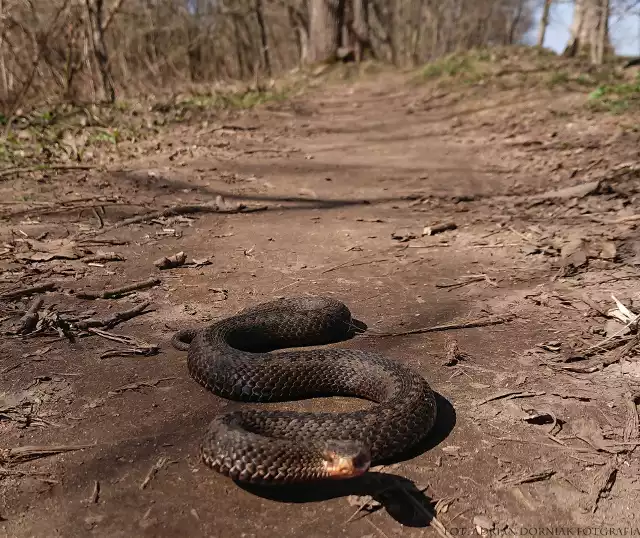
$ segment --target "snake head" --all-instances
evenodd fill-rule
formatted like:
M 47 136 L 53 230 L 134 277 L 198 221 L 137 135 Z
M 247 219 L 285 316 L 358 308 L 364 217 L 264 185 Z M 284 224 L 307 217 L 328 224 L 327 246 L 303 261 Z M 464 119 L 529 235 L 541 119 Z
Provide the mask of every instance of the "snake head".
M 328 478 L 342 479 L 351 478 L 362 475 L 368 470 L 371 463 L 371 457 L 369 449 L 358 442 L 352 441 L 328 440 L 322 453 L 324 470 Z

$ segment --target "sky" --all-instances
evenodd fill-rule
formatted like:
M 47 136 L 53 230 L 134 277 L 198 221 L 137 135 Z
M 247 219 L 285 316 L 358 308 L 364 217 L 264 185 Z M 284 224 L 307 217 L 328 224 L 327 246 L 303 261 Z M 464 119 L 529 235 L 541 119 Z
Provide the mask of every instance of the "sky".
M 612 14 L 610 21 L 610 33 L 612 42 L 618 54 L 623 55 L 640 55 L 640 14 L 628 15 L 622 17 Z M 558 52 L 562 52 L 568 40 L 573 11 L 573 2 L 563 2 L 553 4 L 550 15 L 550 21 L 545 38 L 544 46 Z

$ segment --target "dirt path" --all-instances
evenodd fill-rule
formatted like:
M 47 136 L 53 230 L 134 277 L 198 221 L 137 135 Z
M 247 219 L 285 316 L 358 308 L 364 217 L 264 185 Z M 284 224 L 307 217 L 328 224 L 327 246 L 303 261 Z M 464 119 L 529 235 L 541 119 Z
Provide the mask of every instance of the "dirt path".
M 392 76 L 351 86 L 338 86 L 227 119 L 226 127 L 177 127 L 168 135 L 141 144 L 141 155 L 105 172 L 73 172 L 36 182 L 21 177 L 2 183 L 3 215 L 2 291 L 53 279 L 59 288 L 42 296 L 49 311 L 39 335 L 4 338 L 0 363 L 0 448 L 82 444 L 89 448 L 24 462 L 8 451 L 0 468 L 0 534 L 13 537 L 92 536 L 385 537 L 434 535 L 429 512 L 454 536 L 473 533 L 476 526 L 517 533 L 535 527 L 639 526 L 637 399 L 640 372 L 630 336 L 613 351 L 591 355 L 584 351 L 620 327 L 597 312 L 616 308 L 611 293 L 633 310 L 638 305 L 639 247 L 634 221 L 606 224 L 634 213 L 638 196 L 638 135 L 621 130 L 615 119 L 576 115 L 569 122 L 561 112 L 575 108 L 576 95 L 502 93 L 491 102 L 428 94 Z M 420 370 L 440 395 L 439 421 L 427 451 L 358 482 L 286 491 L 248 491 L 202 467 L 197 447 L 209 418 L 232 406 L 203 391 L 187 374 L 183 355 L 167 343 L 175 328 L 208 322 L 274 296 L 319 292 L 341 299 L 374 333 L 406 331 L 472 320 L 502 319 L 504 323 L 474 328 L 388 337 L 360 337 L 344 345 L 381 351 Z M 158 355 L 100 357 L 107 350 L 128 347 L 94 335 L 70 341 L 56 336 L 56 327 L 125 310 L 148 300 L 150 311 L 108 330 L 160 346 Z M 221 194 L 226 204 L 266 205 L 267 210 L 247 213 L 180 215 L 102 231 L 97 228 L 169 204 L 211 203 Z M 154 277 L 161 283 L 118 299 L 82 300 L 77 292 L 115 288 Z M 359 403 L 340 399 L 281 405 L 293 409 L 351 409 Z M 161 271 L 152 262 L 181 251 L 197 263 Z M 30 303 L 5 300 L 2 313 L 5 332 Z M 125 260 L 89 264 L 81 260 L 86 251 L 115 251 Z M 591 181 L 596 183 L 581 193 L 535 196 Z M 455 221 L 457 229 L 422 237 L 424 227 Z M 370 493 L 383 507 L 354 513 Z M 445 351 L 454 338 L 463 354 L 452 361 Z M 101 201 L 68 202 L 99 195 Z

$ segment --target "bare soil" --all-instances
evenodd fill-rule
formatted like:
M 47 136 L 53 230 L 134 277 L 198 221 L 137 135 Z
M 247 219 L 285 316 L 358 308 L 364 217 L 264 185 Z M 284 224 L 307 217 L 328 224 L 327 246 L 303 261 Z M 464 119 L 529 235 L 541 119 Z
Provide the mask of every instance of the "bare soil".
M 1 182 L 1 294 L 44 282 L 55 282 L 55 289 L 43 292 L 37 329 L 22 336 L 11 333 L 35 297 L 3 298 L 0 314 L 4 335 L 0 363 L 0 535 L 14 537 L 94 536 L 323 537 L 459 536 L 483 531 L 538 535 L 544 529 L 640 528 L 637 406 L 640 382 L 635 330 L 615 321 L 613 295 L 632 312 L 639 312 L 640 242 L 637 235 L 640 174 L 638 119 L 587 113 L 582 92 L 510 90 L 494 93 L 428 90 L 408 83 L 401 75 L 385 75 L 350 83 L 324 86 L 284 102 L 220 116 L 219 125 L 178 125 L 138 144 L 134 158 L 126 151 L 106 168 L 12 175 Z M 218 412 L 235 406 L 205 391 L 187 375 L 184 354 L 168 344 L 175 329 L 210 322 L 262 301 L 295 294 L 324 294 L 341 299 L 370 330 L 343 345 L 380 351 L 421 371 L 439 394 L 439 421 L 424 450 L 355 481 L 298 488 L 255 489 L 240 486 L 202 466 L 198 446 L 208 421 Z M 124 344 L 78 328 L 81 320 L 106 317 L 149 301 L 146 312 L 102 331 L 136 339 Z M 112 228 L 121 220 L 176 205 L 212 204 L 216 200 L 229 211 L 170 215 Z M 156 277 L 160 283 L 114 298 L 84 299 L 81 293 L 121 287 Z M 348 399 L 321 399 L 278 407 L 338 410 L 362 405 Z M 153 262 L 180 252 L 187 254 L 184 266 L 160 270 Z M 90 262 L 82 257 L 101 252 L 116 252 L 123 260 Z M 455 222 L 456 228 L 423 236 L 424 227 Z M 107 351 L 133 349 L 140 354 L 101 357 Z M 20 447 L 39 446 L 31 460 Z M 55 447 L 72 445 L 87 447 L 60 453 Z M 619 331 L 603 348 L 589 349 Z M 578 191 L 552 191 L 579 185 Z

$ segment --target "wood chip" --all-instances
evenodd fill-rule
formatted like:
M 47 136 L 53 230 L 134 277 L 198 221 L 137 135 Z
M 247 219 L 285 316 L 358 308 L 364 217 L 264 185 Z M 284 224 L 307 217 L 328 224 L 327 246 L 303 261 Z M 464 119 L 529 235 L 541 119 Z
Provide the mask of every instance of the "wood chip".
M 453 230 L 457 229 L 457 225 L 453 222 L 445 222 L 447 223 L 436 224 L 436 225 L 424 227 L 422 234 L 424 236 L 431 236 L 446 231 Z
M 181 251 L 171 256 L 161 258 L 155 261 L 154 264 L 157 267 L 162 270 L 178 267 L 185 264 L 187 257 L 185 253 Z

